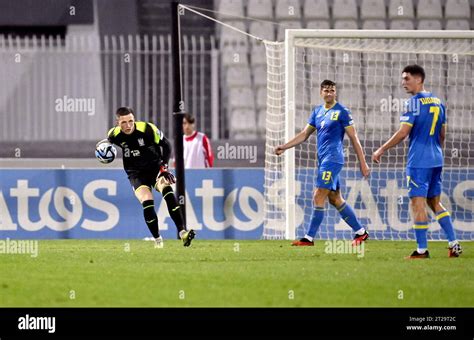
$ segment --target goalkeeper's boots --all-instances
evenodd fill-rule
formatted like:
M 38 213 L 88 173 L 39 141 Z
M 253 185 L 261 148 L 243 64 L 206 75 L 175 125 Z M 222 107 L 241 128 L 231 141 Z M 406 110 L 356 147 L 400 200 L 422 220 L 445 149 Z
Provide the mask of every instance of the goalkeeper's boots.
M 452 247 L 449 247 L 448 254 L 449 257 L 459 257 L 463 250 L 459 243 L 455 243 Z
M 157 237 L 159 238 L 155 238 L 155 246 L 153 247 L 157 248 L 161 248 L 159 249 L 163 248 L 164 244 L 162 236 Z
M 183 244 L 184 247 L 188 247 L 190 246 L 192 241 L 195 237 L 196 235 L 193 229 L 188 230 L 190 231 L 185 231 L 182 236 Z
M 405 257 L 405 259 L 425 259 L 430 258 L 429 252 L 427 249 L 424 253 L 420 254 L 416 249 L 410 256 Z
M 359 235 L 357 234 L 355 235 L 353 240 L 352 243 L 353 246 L 357 246 L 361 244 L 361 243 L 365 241 L 369 238 L 369 235 L 366 230 L 364 233 L 365 234 Z
M 314 242 L 309 240 L 305 238 L 301 238 L 300 240 L 296 240 L 290 245 L 295 246 L 314 246 Z

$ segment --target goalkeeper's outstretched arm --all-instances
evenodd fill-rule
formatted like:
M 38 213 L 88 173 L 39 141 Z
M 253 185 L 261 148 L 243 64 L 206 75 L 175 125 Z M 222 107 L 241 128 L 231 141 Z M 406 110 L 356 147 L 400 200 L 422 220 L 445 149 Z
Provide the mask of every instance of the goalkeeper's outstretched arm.
M 286 150 L 296 146 L 306 141 L 315 130 L 316 132 L 316 128 L 311 125 L 308 124 L 304 129 L 293 138 L 291 140 L 284 144 L 276 147 L 274 151 L 276 155 L 280 155 Z

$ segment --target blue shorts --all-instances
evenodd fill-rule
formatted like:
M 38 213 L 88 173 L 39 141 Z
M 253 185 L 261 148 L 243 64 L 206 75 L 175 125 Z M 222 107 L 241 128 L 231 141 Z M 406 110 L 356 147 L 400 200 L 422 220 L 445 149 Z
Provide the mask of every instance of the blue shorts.
M 324 162 L 319 165 L 317 178 L 316 183 L 316 187 L 319 188 L 330 189 L 328 190 L 335 191 L 340 188 L 339 178 L 339 174 L 343 166 L 343 164 L 336 163 L 332 162 Z
M 441 180 L 442 167 L 428 168 L 415 168 L 407 167 L 407 175 L 408 195 L 410 198 L 415 197 L 421 197 L 430 198 L 438 196 L 441 194 L 442 178 Z

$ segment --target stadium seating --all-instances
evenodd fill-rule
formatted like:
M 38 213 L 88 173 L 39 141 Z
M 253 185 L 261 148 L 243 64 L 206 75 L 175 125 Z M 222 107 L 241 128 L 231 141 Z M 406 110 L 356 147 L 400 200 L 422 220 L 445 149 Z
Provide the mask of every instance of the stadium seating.
M 399 30 L 413 30 L 414 28 L 414 22 L 411 20 L 392 20 L 390 24 L 390 29 Z
M 264 138 L 266 129 L 266 109 L 261 109 L 258 111 L 257 122 L 257 127 L 259 135 L 262 138 Z
M 304 11 L 304 16 L 307 20 L 316 19 L 329 20 L 329 9 L 328 2 L 325 0 L 305 0 L 303 5 Z
M 334 29 L 358 29 L 358 25 L 356 20 L 337 20 L 334 25 Z
M 275 17 L 278 21 L 285 20 L 299 20 L 301 17 L 301 9 L 299 0 L 278 0 L 276 4 L 275 11 Z
M 420 30 L 441 30 L 442 28 L 442 24 L 440 20 L 420 20 L 418 23 L 417 29 Z
M 250 109 L 236 109 L 232 110 L 229 118 L 230 125 L 232 126 L 231 134 L 231 138 L 236 139 L 242 140 L 246 139 L 255 138 L 257 131 L 256 127 L 257 125 L 257 121 L 255 111 Z
M 363 0 L 361 6 L 361 13 L 360 18 L 364 20 L 371 19 L 385 19 L 386 17 L 386 10 L 385 6 L 384 1 L 376 0 Z
M 357 3 L 356 1 L 350 0 L 334 0 L 332 14 L 333 19 L 337 20 L 344 19 L 350 19 L 355 20 L 358 18 Z
M 221 62 L 223 67 L 225 68 L 229 66 L 237 64 L 244 65 L 248 64 L 248 51 L 246 46 L 236 45 L 226 45 L 221 51 Z M 263 50 L 263 63 L 265 63 L 265 53 Z M 259 55 L 251 55 L 254 57 Z
M 382 103 L 382 99 L 388 100 L 389 97 L 392 96 L 392 89 L 388 86 L 384 86 L 377 84 L 370 84 L 365 90 L 365 99 L 366 97 L 365 103 L 367 107 L 380 109 Z
M 339 101 L 344 105 L 351 109 L 354 109 L 363 107 L 363 89 L 358 85 L 340 85 L 337 91 L 338 102 Z
M 273 5 L 271 0 L 250 0 L 248 1 L 247 10 L 247 15 L 252 18 L 260 19 L 273 20 Z
M 441 0 L 420 0 L 418 1 L 417 10 L 417 18 L 420 19 L 442 19 L 442 11 Z
M 222 48 L 228 45 L 247 45 L 248 43 L 247 36 L 233 29 L 223 26 L 219 28 L 221 29 L 220 38 L 220 42 Z M 246 31 L 246 26 L 244 22 L 240 21 L 228 21 L 227 24 L 243 31 Z
M 376 60 L 365 60 L 365 66 L 362 73 L 366 83 L 369 84 L 373 84 L 388 85 L 389 79 L 392 79 L 393 74 L 393 70 L 390 66 L 388 60 L 378 59 Z
M 246 109 L 255 110 L 255 104 L 254 95 L 250 87 L 244 88 L 246 87 L 238 87 L 234 88 L 229 88 L 229 105 L 231 110 L 236 109 Z M 255 111 L 254 112 L 255 115 Z
M 427 73 L 426 78 L 426 84 L 433 85 L 445 85 L 446 81 L 446 74 L 445 76 L 446 71 L 444 67 L 443 59 L 439 60 L 424 60 L 420 62 L 424 67 Z
M 264 45 L 262 44 L 256 44 L 252 46 L 252 47 L 250 55 L 251 57 L 251 62 L 253 66 L 261 65 L 266 66 L 266 50 Z
M 226 82 L 227 86 L 232 87 L 251 87 L 251 79 L 250 68 L 247 66 L 239 66 L 231 65 L 226 71 Z
M 261 22 L 255 21 L 250 23 L 249 28 L 249 33 L 256 36 L 267 40 L 274 41 L 275 39 L 275 25 L 269 22 Z M 251 44 L 256 43 L 256 39 L 251 39 Z
M 389 138 L 392 130 L 393 132 L 393 125 L 394 117 L 393 119 L 394 114 L 391 112 L 381 112 L 380 105 L 377 107 L 365 107 L 363 113 L 365 123 L 362 127 L 359 122 L 359 131 L 365 136 L 369 139 L 380 140 Z M 380 124 L 381 121 L 387 122 L 391 122 L 391 124 Z M 396 123 L 394 124 L 397 126 L 400 124 Z
M 383 30 L 387 28 L 385 20 L 367 20 L 363 22 L 362 29 L 367 30 Z
M 244 7 L 243 0 L 220 0 L 219 2 L 218 0 L 218 5 L 217 9 L 219 13 L 218 14 L 218 19 L 223 20 L 237 20 L 236 16 L 244 17 Z
M 451 20 L 447 20 L 446 25 L 446 30 L 468 30 L 470 29 L 470 25 L 468 20 L 463 20 L 453 19 Z
M 473 100 L 473 95 L 474 95 L 472 87 L 470 86 L 457 87 L 449 86 L 445 99 L 451 108 L 457 108 L 461 109 L 472 110 Z
M 412 0 L 390 0 L 389 7 L 389 18 L 392 19 L 414 19 L 414 8 Z
M 335 68 L 326 64 L 326 65 L 313 71 L 313 73 L 311 76 L 312 85 L 313 89 L 316 89 L 319 93 L 319 87 L 321 82 L 326 79 L 333 80 L 335 79 Z
M 329 29 L 330 27 L 329 21 L 327 20 L 308 20 L 306 23 L 306 28 L 311 29 Z
M 338 64 L 336 70 L 336 83 L 342 85 L 342 86 L 347 85 L 355 85 L 361 83 L 362 68 L 356 64 L 347 63 L 345 64 Z
M 286 28 L 335 29 L 347 29 L 382 30 L 386 29 L 407 30 L 464 30 L 471 29 L 471 13 L 474 6 L 474 1 L 466 0 L 222 0 L 214 2 L 217 10 L 264 20 L 247 22 L 223 14 L 218 17 L 237 27 L 263 39 L 283 41 Z M 349 60 L 344 61 L 342 53 L 332 52 L 316 52 L 327 53 L 327 57 L 319 54 L 316 59 L 328 59 L 323 67 L 318 67 L 311 71 L 311 100 L 319 100 L 319 84 L 324 79 L 334 79 L 339 85 L 339 93 L 347 105 L 365 105 L 371 109 L 352 107 L 362 116 L 368 110 L 368 117 L 357 124 L 375 129 L 380 113 L 374 114 L 375 107 L 380 105 L 380 96 L 386 97 L 409 98 L 399 84 L 393 84 L 394 74 L 398 74 L 408 61 L 417 60 L 415 55 L 403 55 L 403 60 L 390 61 L 388 54 L 385 59 L 381 54 L 365 54 L 363 61 L 360 54 L 349 55 Z M 227 79 L 228 92 L 228 104 L 231 110 L 243 110 L 245 117 L 249 116 L 256 125 L 259 137 L 263 134 L 266 110 L 266 52 L 264 46 L 258 41 L 228 29 L 220 29 L 219 38 L 222 53 L 223 79 Z M 434 54 L 421 61 L 428 70 L 427 86 L 437 91 L 439 96 L 445 98 L 457 98 L 454 93 L 447 93 L 447 84 L 453 85 L 461 76 L 467 88 L 474 85 L 472 65 L 466 63 L 466 57 L 459 56 L 459 63 L 448 63 L 448 68 L 440 66 L 448 56 L 440 54 Z M 357 84 L 363 82 L 369 86 L 381 86 L 382 90 L 374 96 L 374 89 L 357 88 Z M 242 136 L 253 129 L 239 128 L 237 135 Z M 393 121 L 394 129 L 398 124 L 398 118 Z M 311 60 L 311 53 L 306 56 Z
M 259 87 L 257 93 L 257 98 L 256 102 L 257 110 L 265 109 L 266 108 L 267 98 L 267 91 L 266 87 Z
M 254 86 L 259 87 L 265 87 L 266 89 L 267 84 L 267 80 L 266 65 L 256 65 L 252 67 L 252 73 L 254 81 Z
M 471 131 L 472 127 L 467 122 L 471 121 L 472 118 L 470 110 L 460 107 L 451 106 L 449 102 L 447 104 L 447 113 L 448 117 L 447 122 L 447 132 L 450 137 L 451 138 L 459 140 L 470 138 Z
M 473 67 L 470 63 L 466 63 L 461 61 L 457 63 L 448 63 L 447 73 L 447 77 L 446 77 L 448 85 L 452 85 L 456 84 L 459 85 L 470 86 L 474 85 L 474 71 Z M 458 80 L 462 78 L 462 81 Z
M 426 90 L 430 91 L 431 92 L 436 96 L 440 98 L 441 100 L 445 102 L 447 99 L 446 87 L 443 85 L 436 85 L 434 84 L 430 86 L 426 85 Z
M 277 40 L 280 41 L 284 40 L 285 34 L 285 30 L 288 29 L 294 29 L 303 28 L 302 23 L 299 21 L 281 21 L 280 24 L 279 28 L 278 26 Z
M 471 15 L 471 10 L 469 4 L 469 0 L 447 0 L 445 6 L 445 18 L 448 19 L 470 19 Z

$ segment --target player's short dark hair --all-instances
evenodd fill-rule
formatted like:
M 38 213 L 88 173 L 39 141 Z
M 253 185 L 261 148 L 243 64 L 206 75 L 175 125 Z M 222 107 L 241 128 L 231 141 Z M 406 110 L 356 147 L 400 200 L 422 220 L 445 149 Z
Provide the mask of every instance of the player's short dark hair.
M 194 124 L 195 123 L 195 119 L 193 115 L 189 113 L 187 113 L 184 115 L 184 119 L 190 124 Z
M 320 85 L 320 89 L 322 89 L 328 87 L 336 87 L 336 83 L 330 80 L 326 79 L 327 80 L 323 80 Z
M 132 108 L 128 107 L 121 107 L 117 109 L 116 114 L 117 117 L 124 116 L 125 116 L 131 113 L 134 114 L 134 112 Z
M 407 72 L 405 73 L 409 73 L 412 75 L 416 75 L 421 76 L 422 80 L 423 83 L 425 79 L 425 73 L 424 69 L 420 65 L 414 64 L 413 65 L 409 65 L 404 68 L 402 72 L 402 73 Z

